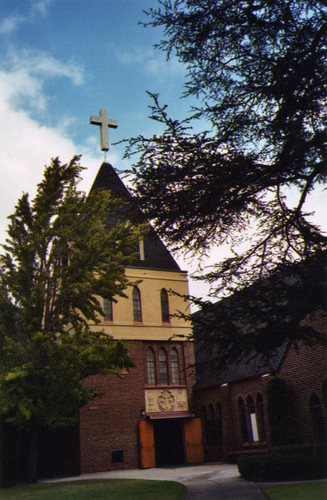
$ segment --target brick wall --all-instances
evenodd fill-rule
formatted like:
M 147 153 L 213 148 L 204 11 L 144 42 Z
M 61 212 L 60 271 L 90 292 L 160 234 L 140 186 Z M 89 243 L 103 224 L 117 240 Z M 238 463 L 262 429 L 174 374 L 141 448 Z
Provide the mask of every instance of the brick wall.
M 86 380 L 84 384 L 100 385 L 103 396 L 94 400 L 80 411 L 80 437 L 81 473 L 89 473 L 110 470 L 138 468 L 140 466 L 139 455 L 138 423 L 145 404 L 144 399 L 144 388 L 146 384 L 146 372 L 145 353 L 147 348 L 151 346 L 157 354 L 160 347 L 164 347 L 169 355 L 171 346 L 178 350 L 181 370 L 181 385 L 187 385 L 188 393 L 190 398 L 194 381 L 190 366 L 193 362 L 193 348 L 191 344 L 179 342 L 161 342 L 125 341 L 136 364 L 122 379 L 112 376 L 94 376 Z M 123 450 L 124 456 L 124 462 L 112 463 L 112 452 Z
M 99 375 L 91 377 L 84 383 L 88 385 L 100 385 L 103 396 L 94 400 L 80 412 L 80 436 L 81 458 L 81 473 L 87 473 L 107 470 L 137 467 L 138 463 L 137 442 L 137 424 L 143 404 L 143 390 L 145 377 L 143 353 L 137 342 L 128 342 L 128 347 L 137 367 L 129 369 L 128 373 L 121 379 L 112 375 L 104 376 Z M 112 464 L 112 453 L 116 450 L 124 450 L 124 463 Z
M 279 375 L 286 380 L 286 386 L 294 407 L 295 426 L 296 424 L 301 442 L 313 442 L 315 438 L 312 423 L 312 419 L 309 402 L 312 392 L 316 393 L 322 403 L 324 401 L 322 388 L 324 380 L 327 380 L 327 347 L 319 345 L 307 346 L 303 344 L 299 344 L 297 349 L 292 346 L 288 351 L 283 362 Z M 323 317 L 320 315 L 313 319 L 313 323 L 316 329 L 322 333 L 327 334 L 327 324 Z M 325 420 L 327 415 L 325 410 Z
M 201 416 L 201 411 L 203 407 L 208 411 L 210 402 L 215 407 L 217 401 L 221 401 L 223 416 L 223 446 L 211 446 L 204 442 L 205 446 L 205 457 L 207 461 L 223 459 L 228 459 L 231 453 L 257 451 L 270 448 L 271 444 L 267 411 L 266 385 L 270 377 L 258 375 L 230 382 L 224 385 L 198 390 L 194 394 L 194 404 L 197 416 Z M 299 442 L 314 442 L 315 438 L 311 411 L 309 402 L 311 394 L 315 393 L 323 404 L 324 400 L 323 389 L 323 384 L 327 379 L 327 346 L 318 345 L 306 346 L 300 343 L 297 348 L 291 347 L 287 350 L 277 375 L 285 379 L 287 392 L 294 411 L 294 425 L 298 427 Z M 257 443 L 242 443 L 238 403 L 239 397 L 242 397 L 247 409 L 247 396 L 252 396 L 255 404 L 258 393 L 262 394 L 265 413 L 264 424 L 266 437 L 264 441 Z M 327 334 L 327 320 L 320 314 L 311 319 L 314 328 L 323 334 Z M 325 406 L 323 410 L 327 430 L 327 415 Z M 250 430 L 249 414 L 247 410 L 247 426 Z
M 222 411 L 222 420 L 223 434 L 222 445 L 211 445 L 206 442 L 205 430 L 203 433 L 204 439 L 205 461 L 229 460 L 232 455 L 241 451 L 245 452 L 256 451 L 268 448 L 270 440 L 267 418 L 266 415 L 264 419 L 264 426 L 266 433 L 266 439 L 260 443 L 242 442 L 239 416 L 238 409 L 238 398 L 242 397 L 247 409 L 247 396 L 252 396 L 257 411 L 256 399 L 259 392 L 263 397 L 264 408 L 266 408 L 266 377 L 257 376 L 231 382 L 223 385 L 195 391 L 194 398 L 194 404 L 196 411 L 196 415 L 200 417 L 202 413 L 202 408 L 205 408 L 208 416 L 209 405 L 212 404 L 215 410 L 218 401 L 220 402 Z M 246 412 L 247 416 L 247 426 L 250 430 L 250 424 L 248 412 Z

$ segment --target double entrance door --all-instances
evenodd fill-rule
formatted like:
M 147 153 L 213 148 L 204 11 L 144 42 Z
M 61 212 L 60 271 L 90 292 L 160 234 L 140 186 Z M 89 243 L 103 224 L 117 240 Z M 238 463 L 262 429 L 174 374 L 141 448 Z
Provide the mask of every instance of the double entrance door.
M 196 418 L 184 419 L 176 418 L 170 419 L 161 419 L 150 421 L 139 421 L 140 445 L 141 467 L 146 468 L 158 466 L 164 466 L 188 463 L 199 463 L 203 462 L 202 432 L 200 419 Z

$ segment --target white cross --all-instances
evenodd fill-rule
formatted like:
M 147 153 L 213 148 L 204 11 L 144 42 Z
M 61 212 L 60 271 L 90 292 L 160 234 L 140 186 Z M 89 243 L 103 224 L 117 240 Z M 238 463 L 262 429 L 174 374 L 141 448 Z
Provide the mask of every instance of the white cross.
M 114 120 L 108 118 L 106 109 L 100 109 L 99 113 L 100 117 L 92 116 L 90 118 L 90 124 L 95 124 L 100 126 L 100 135 L 101 151 L 108 151 L 109 147 L 108 128 L 118 128 L 118 121 Z

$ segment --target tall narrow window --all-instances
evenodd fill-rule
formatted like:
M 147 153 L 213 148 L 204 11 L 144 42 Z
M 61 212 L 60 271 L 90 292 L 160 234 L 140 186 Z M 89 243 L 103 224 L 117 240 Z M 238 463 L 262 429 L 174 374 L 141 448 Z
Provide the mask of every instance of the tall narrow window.
M 310 406 L 313 424 L 314 434 L 316 442 L 321 442 L 325 441 L 326 437 L 325 421 L 323 411 L 323 407 L 321 402 L 318 396 L 314 393 L 312 393 L 310 399 Z
M 146 351 L 146 357 L 147 377 L 147 383 L 152 385 L 156 384 L 156 377 L 155 360 L 155 356 L 154 352 L 152 348 L 148 348 Z
M 179 359 L 177 350 L 174 347 L 171 351 L 170 355 L 171 369 L 171 380 L 172 384 L 180 384 L 180 376 L 179 363 Z
M 325 380 L 324 380 L 322 389 L 323 391 L 323 398 L 325 410 L 326 413 L 327 411 L 327 379 Z
M 216 444 L 216 426 L 215 411 L 213 406 L 211 402 L 209 405 L 208 411 L 209 417 L 208 427 L 209 427 L 208 431 L 209 431 L 208 435 L 209 441 L 208 439 L 208 444 L 212 444 L 210 445 Z
M 113 321 L 113 316 L 112 301 L 108 299 L 104 299 L 103 302 L 103 308 L 104 316 L 104 320 L 111 321 Z
M 134 287 L 132 297 L 133 295 L 133 313 L 134 321 L 137 322 L 142 322 L 142 318 L 141 299 L 141 295 L 139 289 L 136 287 Z
M 216 405 L 216 425 L 217 439 L 217 443 L 218 445 L 222 445 L 223 441 L 223 429 L 222 410 L 221 403 L 218 401 Z
M 252 440 L 253 442 L 257 442 L 259 441 L 259 437 L 257 419 L 253 397 L 249 395 L 247 398 L 247 404 L 248 412 L 250 423 L 251 434 Z
M 202 428 L 205 444 L 208 444 L 209 436 L 208 428 L 208 424 L 207 415 L 205 407 L 202 407 L 201 410 L 201 416 Z
M 139 259 L 143 261 L 145 260 L 144 244 L 144 240 L 142 238 L 139 242 Z
M 162 348 L 161 347 L 158 354 L 159 364 L 159 380 L 160 384 L 168 384 L 168 379 L 167 360 L 167 355 L 166 351 Z
M 256 402 L 257 406 L 257 418 L 258 422 L 259 434 L 260 441 L 265 441 L 266 437 L 264 415 L 264 405 L 263 398 L 262 394 L 258 393 L 257 396 Z
M 249 442 L 249 437 L 247 425 L 246 411 L 244 401 L 241 396 L 240 398 L 239 396 L 238 403 L 239 422 L 241 434 L 242 443 Z
M 169 305 L 168 294 L 166 290 L 162 288 L 160 296 L 161 300 L 161 304 L 162 322 L 164 323 L 168 323 L 170 322 Z

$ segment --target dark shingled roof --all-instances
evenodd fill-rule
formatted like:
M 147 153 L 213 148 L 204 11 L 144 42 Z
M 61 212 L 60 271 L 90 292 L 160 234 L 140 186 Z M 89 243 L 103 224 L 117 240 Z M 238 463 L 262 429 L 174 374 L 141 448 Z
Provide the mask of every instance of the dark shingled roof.
M 302 262 L 296 263 L 273 274 L 264 280 L 259 280 L 248 287 L 238 291 L 228 297 L 207 306 L 193 314 L 194 341 L 197 377 L 196 390 L 207 388 L 250 377 L 262 375 L 266 373 L 278 373 L 288 348 L 291 343 L 291 337 L 284 337 L 284 341 L 277 335 L 283 328 L 292 331 L 304 326 L 312 327 L 316 332 L 320 330 L 313 325 L 311 318 L 307 326 L 304 318 L 316 311 L 326 310 L 326 251 L 321 251 Z M 262 320 L 266 320 L 267 326 L 272 327 L 271 334 L 281 340 L 280 344 L 276 343 L 264 356 L 256 353 L 254 349 L 241 360 L 230 362 L 222 369 L 218 369 L 219 348 L 214 341 L 214 333 L 219 331 L 225 321 L 228 326 L 232 329 L 233 323 L 244 332 L 251 331 L 255 332 Z M 256 307 L 262 310 L 257 322 L 253 316 Z M 288 314 L 293 316 L 296 323 L 290 323 L 287 319 Z M 286 319 L 282 324 L 278 319 L 279 315 L 284 315 Z M 276 294 L 280 300 L 281 309 L 277 309 L 278 302 Z M 282 293 L 284 287 L 287 292 L 283 297 Z M 267 313 L 272 317 L 270 323 Z M 303 300 L 299 306 L 300 296 Z M 273 317 L 276 310 L 276 321 Z
M 197 366 L 197 377 L 198 381 L 193 388 L 197 390 L 211 387 L 238 380 L 255 376 L 259 376 L 268 373 L 275 373 L 278 371 L 285 354 L 288 346 L 288 342 L 285 342 L 282 346 L 278 347 L 271 355 L 269 360 L 264 360 L 257 356 L 246 358 L 239 362 L 230 363 L 224 370 L 217 370 L 214 363 L 215 355 L 212 351 L 211 356 L 204 360 L 202 355 L 196 352 Z
M 129 201 L 126 205 L 126 209 L 119 212 L 119 216 L 117 216 L 117 220 L 129 220 L 133 223 L 137 224 L 144 223 L 148 223 L 145 219 L 141 211 L 136 206 L 132 196 L 113 167 L 108 163 L 104 162 L 101 166 L 91 188 L 90 192 L 100 189 L 109 190 L 114 198 L 119 198 Z M 178 265 L 150 224 L 149 229 L 144 237 L 144 251 L 145 259 L 134 261 L 131 267 L 175 271 L 181 271 Z

